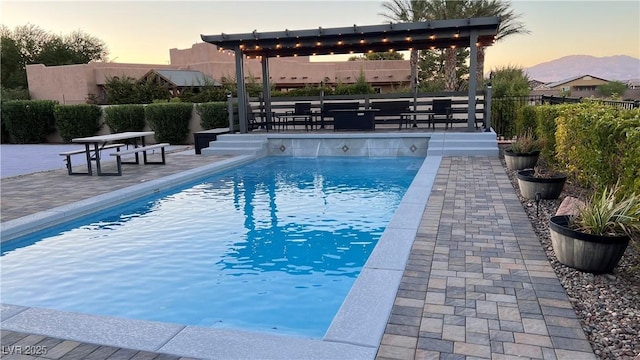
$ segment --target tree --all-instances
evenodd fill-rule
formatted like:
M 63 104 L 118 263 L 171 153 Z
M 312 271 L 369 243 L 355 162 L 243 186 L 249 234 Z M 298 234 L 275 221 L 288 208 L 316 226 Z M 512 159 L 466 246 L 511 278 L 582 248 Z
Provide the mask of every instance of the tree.
M 353 56 L 348 59 L 348 61 L 365 60 L 365 61 L 370 60 L 404 60 L 404 54 L 397 52 L 375 52 L 371 53 L 366 53 L 359 56 Z
M 516 34 L 527 34 L 531 32 L 526 29 L 524 23 L 518 20 L 522 16 L 513 12 L 508 1 L 500 0 L 474 0 L 469 3 L 468 17 L 482 17 L 495 16 L 500 17 L 500 25 L 495 40 L 499 41 L 509 36 Z M 483 84 L 484 80 L 484 66 L 486 46 L 479 46 L 477 50 L 477 63 L 476 76 L 478 84 Z
M 49 66 L 76 64 L 83 64 L 92 61 L 106 60 L 108 53 L 107 48 L 102 40 L 78 30 L 66 36 L 60 36 L 52 34 L 33 24 L 28 24 L 16 27 L 12 32 L 5 25 L 0 29 L 1 43 L 0 56 L 3 60 L 0 64 L 2 76 L 2 86 L 9 88 L 27 87 L 26 65 L 33 64 L 43 64 Z
M 596 90 L 601 96 L 617 99 L 621 97 L 627 89 L 627 85 L 619 81 L 611 81 L 605 84 L 597 86 Z
M 379 14 L 381 15 L 389 20 L 399 22 L 416 22 L 426 20 L 427 9 L 426 8 L 427 3 L 426 0 L 391 0 L 383 3 L 382 6 L 385 12 Z M 417 79 L 418 49 L 412 49 L 410 53 L 411 79 L 410 79 L 412 88 L 417 87 Z
M 382 15 L 391 20 L 402 22 L 410 22 L 432 20 L 441 20 L 477 17 L 500 16 L 501 23 L 496 37 L 496 41 L 517 33 L 528 33 L 522 22 L 518 21 L 520 15 L 516 15 L 510 8 L 510 3 L 503 0 L 392 0 L 382 5 L 389 12 Z M 447 47 L 444 51 L 445 55 L 444 69 L 445 77 L 445 90 L 452 91 L 459 87 L 460 80 L 456 66 L 457 58 L 456 49 Z M 479 84 L 483 84 L 485 46 L 479 46 L 478 51 L 476 75 Z
M 170 94 L 167 88 L 153 82 L 139 81 L 124 74 L 121 78 L 116 76 L 106 79 L 104 87 L 107 97 L 107 102 L 110 104 L 147 104 L 151 103 L 155 100 L 170 100 Z
M 493 95 L 495 98 L 528 96 L 530 92 L 528 75 L 526 74 L 522 68 L 511 66 L 506 66 L 504 67 L 500 67 L 493 71 L 492 81 Z
M 445 50 L 441 49 L 433 49 L 431 50 L 421 51 L 418 64 L 419 72 L 418 76 L 420 90 L 426 92 L 436 92 L 445 90 L 445 63 L 446 57 Z M 456 72 L 454 77 L 456 81 L 453 90 L 459 91 L 466 87 L 467 80 L 465 78 L 469 71 L 466 61 L 469 56 L 469 49 L 455 49 L 456 64 L 455 65 Z

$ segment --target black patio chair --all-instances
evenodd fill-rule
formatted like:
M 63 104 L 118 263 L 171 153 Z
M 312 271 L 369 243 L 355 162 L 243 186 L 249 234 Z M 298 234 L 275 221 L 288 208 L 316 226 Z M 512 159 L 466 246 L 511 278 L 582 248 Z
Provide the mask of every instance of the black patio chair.
M 311 103 L 295 103 L 293 112 L 289 111 L 285 112 L 285 114 L 279 117 L 286 119 L 282 123 L 286 129 L 290 123 L 295 129 L 295 126 L 300 124 L 299 119 L 302 119 L 302 123 L 305 127 L 306 132 L 309 128 L 313 129 Z
M 248 124 L 248 130 L 250 131 L 261 128 L 266 130 L 267 132 L 273 128 L 273 122 L 276 117 L 275 113 L 272 113 L 272 121 L 269 122 L 266 112 L 260 111 L 254 111 L 251 105 L 247 104 L 246 108 Z
M 449 123 L 452 123 L 453 118 L 452 115 L 452 99 L 434 99 L 433 102 L 431 120 L 431 126 L 432 124 L 435 130 L 435 124 L 438 118 L 444 118 L 445 130 L 448 129 Z

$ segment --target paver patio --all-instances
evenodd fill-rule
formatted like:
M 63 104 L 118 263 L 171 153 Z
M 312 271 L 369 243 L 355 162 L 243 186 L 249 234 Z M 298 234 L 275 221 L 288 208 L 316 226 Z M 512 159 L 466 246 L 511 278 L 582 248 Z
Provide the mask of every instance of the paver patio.
M 565 293 L 547 259 L 499 159 L 480 157 L 444 157 L 440 167 L 378 352 L 377 359 L 596 359 Z M 2 221 L 73 202 L 95 195 L 97 185 L 104 192 L 203 165 L 216 159 L 207 157 L 179 154 L 168 154 L 167 166 L 150 166 L 126 167 L 122 178 L 69 177 L 63 169 L 25 176 L 2 179 Z M 175 356 L 109 347 L 2 330 L 2 359 L 179 359 Z M 42 357 L 6 354 L 10 345 L 51 345 Z

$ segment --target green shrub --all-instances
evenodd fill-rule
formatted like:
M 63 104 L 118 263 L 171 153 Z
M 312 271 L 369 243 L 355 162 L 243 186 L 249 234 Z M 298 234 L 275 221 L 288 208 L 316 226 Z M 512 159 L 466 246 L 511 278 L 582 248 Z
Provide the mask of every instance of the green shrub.
M 1 91 L 0 96 L 1 101 L 22 100 L 30 100 L 30 95 L 28 89 L 24 89 L 20 87 L 18 88 L 9 88 L 1 87 Z
M 125 132 L 130 131 L 142 131 L 145 125 L 144 109 L 144 105 L 121 105 L 117 106 L 110 106 L 105 108 L 105 121 L 109 128 L 111 133 Z
M 167 103 L 163 104 L 150 104 L 145 107 L 145 120 L 155 132 L 155 139 L 159 142 L 167 142 L 173 144 L 184 144 L 189 131 L 189 124 L 191 117 L 193 108 L 193 104 L 189 103 Z
M 77 105 L 56 105 L 54 111 L 56 122 L 56 126 L 60 135 L 65 142 L 70 142 L 72 138 L 92 136 L 101 129 L 100 120 L 102 113 L 101 109 L 98 105 L 90 104 L 81 104 Z
M 57 101 L 43 100 L 15 100 L 3 102 L 1 106 L 1 112 L 2 124 L 9 136 L 10 140 L 16 143 L 41 143 L 46 141 L 46 136 L 55 131 L 55 122 L 54 111 Z
M 566 168 L 569 176 L 581 186 L 596 190 L 612 186 L 619 181 L 625 193 L 640 192 L 640 185 L 638 179 L 640 172 L 638 161 L 640 155 L 640 109 L 625 110 L 592 102 L 568 105 L 561 109 L 557 120 L 556 143 L 556 158 L 561 165 Z
M 516 130 L 516 134 L 522 134 L 530 131 L 534 132 L 536 128 L 536 113 L 535 106 L 531 105 L 525 105 L 517 110 L 515 122 Z
M 210 102 L 196 105 L 196 110 L 200 116 L 200 123 L 201 127 L 205 130 L 217 128 L 224 128 L 229 126 L 227 107 L 227 102 Z
M 556 119 L 559 115 L 561 109 L 567 106 L 565 105 L 542 105 L 535 107 L 536 117 L 536 127 L 535 132 L 537 137 L 542 141 L 543 145 L 540 156 L 549 164 L 557 166 L 556 155 L 556 141 L 555 137 L 556 129 Z

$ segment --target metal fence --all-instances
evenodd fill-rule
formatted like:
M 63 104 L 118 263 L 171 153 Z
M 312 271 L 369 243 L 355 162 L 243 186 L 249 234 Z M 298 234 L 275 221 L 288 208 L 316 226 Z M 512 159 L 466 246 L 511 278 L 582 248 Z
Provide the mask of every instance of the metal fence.
M 553 104 L 574 103 L 579 103 L 583 101 L 592 101 L 602 103 L 602 104 L 617 107 L 628 110 L 635 108 L 640 108 L 640 100 L 630 101 L 607 100 L 603 99 L 591 98 L 586 98 L 578 97 L 580 98 L 562 97 L 548 96 L 542 95 L 542 103 L 555 105 Z

